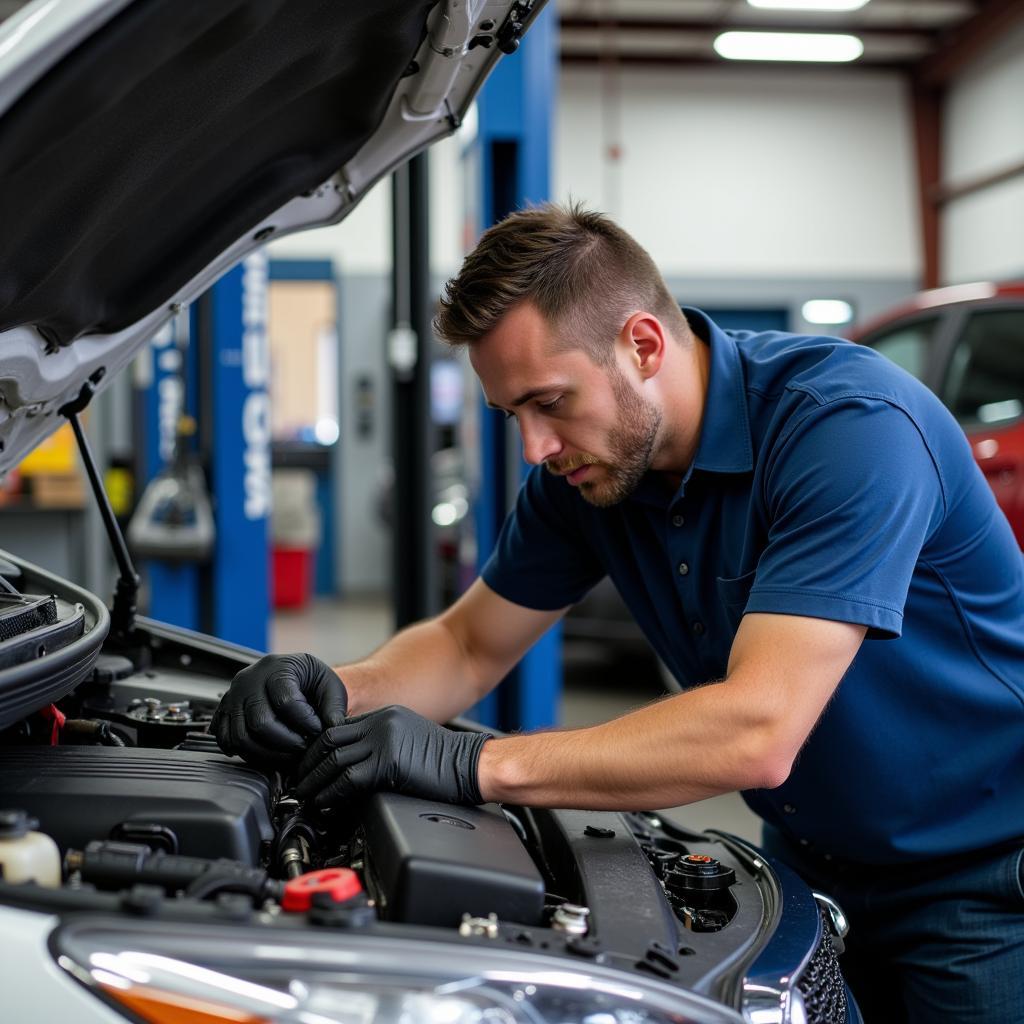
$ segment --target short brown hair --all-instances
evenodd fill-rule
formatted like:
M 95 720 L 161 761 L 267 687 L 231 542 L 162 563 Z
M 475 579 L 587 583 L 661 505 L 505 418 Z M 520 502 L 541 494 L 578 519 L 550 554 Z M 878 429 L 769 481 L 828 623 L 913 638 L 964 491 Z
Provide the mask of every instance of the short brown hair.
M 689 326 L 649 254 L 627 233 L 605 215 L 584 209 L 578 202 L 563 206 L 550 203 L 514 212 L 484 233 L 476 247 L 465 259 L 458 275 L 447 282 L 434 325 L 437 335 L 454 345 L 472 344 L 493 330 L 505 314 L 522 301 L 531 301 L 548 322 L 563 334 L 565 346 L 584 348 L 596 363 L 607 366 L 613 355 L 612 340 L 631 313 L 642 308 L 662 319 L 680 342 L 689 339 Z

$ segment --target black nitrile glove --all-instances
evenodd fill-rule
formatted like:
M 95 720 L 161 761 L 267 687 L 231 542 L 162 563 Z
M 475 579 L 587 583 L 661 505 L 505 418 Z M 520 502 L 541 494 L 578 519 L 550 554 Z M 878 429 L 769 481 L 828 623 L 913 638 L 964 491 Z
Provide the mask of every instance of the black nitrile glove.
M 393 791 L 449 803 L 477 804 L 482 802 L 476 771 L 481 749 L 490 734 L 455 731 L 436 724 L 403 706 L 392 705 L 348 719 L 344 724 L 328 728 L 312 745 L 298 766 L 296 795 L 320 808 L 378 791 Z
M 313 739 L 329 728 L 345 721 L 348 701 L 347 691 L 337 674 L 324 662 L 309 654 L 266 655 L 236 675 L 214 714 L 210 729 L 224 753 L 238 754 L 250 761 L 279 763 L 300 758 Z

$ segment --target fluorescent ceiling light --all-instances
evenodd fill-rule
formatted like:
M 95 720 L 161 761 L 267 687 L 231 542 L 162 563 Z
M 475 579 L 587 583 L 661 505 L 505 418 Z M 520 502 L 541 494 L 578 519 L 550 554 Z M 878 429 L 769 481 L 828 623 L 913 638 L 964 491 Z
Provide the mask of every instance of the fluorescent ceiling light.
M 853 318 L 853 309 L 850 303 L 843 300 L 829 299 L 808 300 L 803 304 L 801 312 L 804 320 L 809 323 L 815 324 L 836 325 L 849 323 Z
M 845 12 L 857 10 L 866 5 L 869 0 L 747 0 L 749 5 L 756 8 L 767 9 L 813 11 Z
M 840 34 L 729 31 L 721 34 L 714 41 L 714 50 L 725 59 L 738 60 L 826 62 L 849 62 L 857 59 L 863 52 L 863 43 L 856 36 Z
M 1024 404 L 1018 399 L 1011 399 L 982 405 L 977 410 L 977 418 L 984 423 L 994 423 L 1003 420 L 1019 418 L 1024 410 Z

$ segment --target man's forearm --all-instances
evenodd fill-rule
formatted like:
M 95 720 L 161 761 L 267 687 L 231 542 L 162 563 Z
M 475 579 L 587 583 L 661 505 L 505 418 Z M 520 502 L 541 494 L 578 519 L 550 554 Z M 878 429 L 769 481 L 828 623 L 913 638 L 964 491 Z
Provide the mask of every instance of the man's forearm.
M 483 681 L 473 676 L 472 667 L 451 631 L 440 620 L 432 619 L 411 626 L 399 633 L 365 660 L 336 668 L 349 693 L 349 715 L 355 715 L 391 704 L 403 705 L 435 721 L 442 722 L 460 714 L 473 705 L 490 687 L 490 681 Z
M 730 693 L 730 683 L 718 683 L 666 699 L 615 720 L 586 729 L 528 734 L 487 741 L 479 758 L 479 784 L 484 799 L 530 805 L 595 809 L 650 809 L 684 804 L 739 789 L 780 784 L 789 768 L 784 755 L 778 758 L 772 748 L 773 717 L 751 708 L 737 688 Z
M 602 809 L 650 809 L 684 804 L 729 791 L 780 786 L 788 776 L 797 755 L 854 658 L 867 630 L 863 625 L 797 616 L 752 613 L 745 616 L 734 640 L 726 679 L 663 700 L 613 721 L 584 730 L 516 736 L 484 743 L 479 760 L 479 784 L 484 800 L 501 800 L 529 805 Z

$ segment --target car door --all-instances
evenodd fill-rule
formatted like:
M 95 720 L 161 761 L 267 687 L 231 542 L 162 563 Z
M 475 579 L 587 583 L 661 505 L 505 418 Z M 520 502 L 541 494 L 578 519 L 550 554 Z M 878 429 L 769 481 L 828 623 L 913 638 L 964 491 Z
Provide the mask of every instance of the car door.
M 1024 547 L 1024 305 L 1003 304 L 998 306 L 964 308 L 937 392 L 967 433 L 976 459 L 1013 528 L 1019 543 Z
M 931 388 L 937 391 L 943 367 L 945 363 L 944 355 L 948 350 L 950 328 L 949 319 L 945 311 L 928 311 L 907 316 L 862 339 L 862 343 L 875 349 Z

